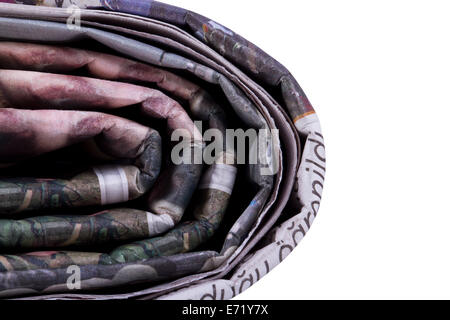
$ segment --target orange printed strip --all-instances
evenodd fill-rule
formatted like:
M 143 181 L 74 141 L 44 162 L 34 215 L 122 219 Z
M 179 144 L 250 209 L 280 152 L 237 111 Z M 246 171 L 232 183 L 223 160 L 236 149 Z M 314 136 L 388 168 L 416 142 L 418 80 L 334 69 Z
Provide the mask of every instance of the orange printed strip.
M 294 123 L 301 119 L 305 118 L 305 117 L 316 113 L 315 112 L 314 110 L 309 112 L 308 112 L 296 117 L 293 121 Z

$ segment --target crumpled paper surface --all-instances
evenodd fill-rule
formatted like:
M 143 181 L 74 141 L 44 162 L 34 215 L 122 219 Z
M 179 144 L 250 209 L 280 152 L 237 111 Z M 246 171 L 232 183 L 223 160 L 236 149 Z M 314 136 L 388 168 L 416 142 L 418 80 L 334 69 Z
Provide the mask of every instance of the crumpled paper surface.
M 286 68 L 254 45 L 227 28 L 193 12 L 154 1 L 76 1 L 46 1 L 0 5 L 0 77 L 1 99 L 2 124 L 20 123 L 25 128 L 36 125 L 31 137 L 41 137 L 68 135 L 74 139 L 65 139 L 56 147 L 54 143 L 33 143 L 36 147 L 14 152 L 14 146 L 24 140 L 22 131 L 4 130 L 0 154 L 10 176 L 0 179 L 6 191 L 21 176 L 22 189 L 16 195 L 22 201 L 4 201 L 0 206 L 9 215 L 0 221 L 0 232 L 11 235 L 4 240 L 5 254 L 0 256 L 0 296 L 32 299 L 230 299 L 252 285 L 276 266 L 295 248 L 310 228 L 319 210 L 325 175 L 325 148 L 318 118 L 304 92 Z M 277 135 L 266 135 L 264 142 L 268 147 L 263 164 L 233 165 L 237 150 L 224 145 L 222 154 L 211 164 L 176 165 L 167 161 L 169 153 L 163 143 L 174 130 L 183 128 L 193 153 L 207 145 L 191 122 L 201 119 L 204 126 L 224 132 L 229 128 L 279 130 Z M 81 175 L 44 182 L 36 178 L 24 178 L 20 163 L 44 157 L 40 162 L 49 163 L 45 156 L 53 148 L 72 147 L 81 143 L 84 151 L 103 165 L 99 167 L 82 167 Z M 74 185 L 78 195 L 86 184 L 90 189 L 75 202 L 65 188 L 53 193 L 72 200 L 56 202 L 49 214 L 40 214 L 51 202 L 44 200 L 39 190 L 57 183 Z M 122 189 L 110 191 L 103 177 L 111 173 L 111 165 L 122 173 Z M 81 274 L 81 289 L 69 289 L 67 267 L 78 264 Z M 58 223 L 60 232 L 55 240 L 32 232 L 38 224 L 50 235 L 50 223 Z M 96 204 L 101 214 L 104 205 L 114 205 L 104 214 L 109 223 L 101 222 L 102 215 L 87 209 Z M 95 131 L 80 120 L 76 131 L 73 122 L 78 119 L 96 119 Z M 42 118 L 52 130 L 45 131 L 36 122 L 36 114 L 48 113 Z M 28 189 L 41 196 L 24 203 Z M 50 245 L 52 251 L 15 252 L 23 248 L 47 249 Z M 106 239 L 92 236 L 99 229 L 108 230 Z M 117 241 L 111 248 L 89 246 Z M 120 232 L 114 219 L 132 232 Z M 20 228 L 22 241 L 11 241 Z M 35 217 L 21 217 L 28 207 Z M 48 122 L 50 118 L 63 125 L 61 129 Z M 54 209 L 71 211 L 61 215 L 54 215 Z M 111 122 L 116 130 L 110 137 L 103 132 L 111 132 Z M 129 203 L 133 198 L 143 200 L 137 204 Z M 38 55 L 39 50 L 56 54 Z M 127 122 L 126 130 L 119 130 L 123 122 Z M 72 249 L 74 244 L 86 246 Z M 80 81 L 86 85 L 77 89 Z

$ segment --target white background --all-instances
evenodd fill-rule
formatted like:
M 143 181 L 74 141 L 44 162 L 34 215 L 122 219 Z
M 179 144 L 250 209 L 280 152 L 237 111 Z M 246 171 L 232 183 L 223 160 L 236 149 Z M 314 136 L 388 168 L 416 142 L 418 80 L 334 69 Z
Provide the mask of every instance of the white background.
M 299 81 L 315 108 L 321 121 L 327 149 L 327 174 L 321 209 L 313 227 L 299 246 L 282 264 L 238 298 L 245 299 L 403 299 L 450 298 L 450 152 L 450 5 L 448 1 L 405 1 L 319 0 L 301 1 L 231 0 L 217 1 L 195 0 L 162 0 L 168 3 L 188 8 L 219 22 L 255 43 L 286 66 Z

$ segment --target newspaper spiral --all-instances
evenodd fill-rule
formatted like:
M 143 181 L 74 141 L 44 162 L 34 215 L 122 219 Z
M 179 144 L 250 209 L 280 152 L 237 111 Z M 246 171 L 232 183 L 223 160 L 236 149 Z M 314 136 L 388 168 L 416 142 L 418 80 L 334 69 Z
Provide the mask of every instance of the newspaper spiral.
M 318 119 L 305 94 L 288 70 L 257 47 L 225 27 L 193 12 L 155 1 L 134 0 L 26 1 L 36 6 L 24 6 L 17 0 L 17 4 L 0 3 L 0 250 L 0 297 L 23 297 L 37 299 L 65 298 L 102 299 L 96 290 L 108 288 L 118 291 L 113 298 L 204 299 L 229 299 L 257 281 L 285 258 L 306 234 L 318 212 L 325 177 L 325 148 Z M 81 16 L 75 25 L 70 12 L 63 8 L 78 4 Z M 148 289 L 136 289 L 136 283 L 147 283 Z

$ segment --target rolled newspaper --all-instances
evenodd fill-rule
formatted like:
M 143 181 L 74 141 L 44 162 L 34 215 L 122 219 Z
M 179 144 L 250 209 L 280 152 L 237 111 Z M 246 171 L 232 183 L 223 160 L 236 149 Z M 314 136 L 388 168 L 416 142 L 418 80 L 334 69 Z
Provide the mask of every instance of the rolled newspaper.
M 10 126 L 0 126 L 0 183 L 10 183 L 0 199 L 0 212 L 7 213 L 0 222 L 0 297 L 99 299 L 104 297 L 99 289 L 110 288 L 113 298 L 206 299 L 229 299 L 258 280 L 286 257 L 307 233 L 319 209 L 325 174 L 324 142 L 316 114 L 305 94 L 288 70 L 256 46 L 220 24 L 190 11 L 155 1 L 64 0 L 56 3 L 64 8 L 76 4 L 82 12 L 80 25 L 68 26 L 63 20 L 70 21 L 70 12 L 56 8 L 53 1 L 28 1 L 29 6 L 0 4 L 0 56 L 0 120 Z M 83 141 L 90 144 L 87 151 L 100 157 L 106 166 L 86 170 L 67 178 L 46 180 L 20 177 L 20 169 L 39 155 L 46 153 L 45 161 L 50 168 L 56 156 L 49 152 Z M 102 112 L 103 117 L 118 118 L 117 122 L 131 124 L 108 127 L 106 119 L 98 127 L 106 132 L 83 136 L 83 130 L 72 130 L 80 139 L 72 143 L 56 132 L 64 132 L 68 119 L 43 126 L 38 122 L 59 118 L 23 116 L 28 122 L 17 131 L 6 113 L 74 112 L 74 120 L 82 114 Z M 193 121 L 200 121 L 226 138 L 220 143 L 195 127 Z M 179 145 L 174 136 L 184 140 L 181 157 L 201 161 L 176 162 L 171 155 Z M 248 138 L 252 129 L 257 133 L 257 141 L 250 140 L 241 145 L 232 143 L 241 134 Z M 44 138 L 42 143 L 33 143 L 26 138 L 29 127 Z M 78 194 L 96 206 L 83 209 L 71 208 L 86 205 L 76 202 Z M 169 137 L 161 129 L 160 123 L 152 119 L 166 119 Z M 70 282 L 70 274 L 76 272 L 80 280 L 75 289 Z M 204 155 L 218 145 L 211 162 Z M 129 116 L 130 109 L 140 111 L 143 117 Z M 147 156 L 138 152 L 142 145 L 149 146 Z M 242 153 L 257 160 L 240 162 Z M 156 172 L 158 151 L 162 173 Z M 148 288 L 134 287 L 135 283 L 148 283 Z M 145 137 L 144 130 L 154 131 L 155 135 Z M 119 180 L 121 170 L 125 171 L 125 179 Z M 112 199 L 120 199 L 121 204 L 114 204 Z M 161 137 L 149 126 L 159 129 Z M 90 44 L 93 50 L 82 50 Z M 20 211 L 30 211 L 22 217 Z M 83 10 L 98 8 L 109 10 Z

